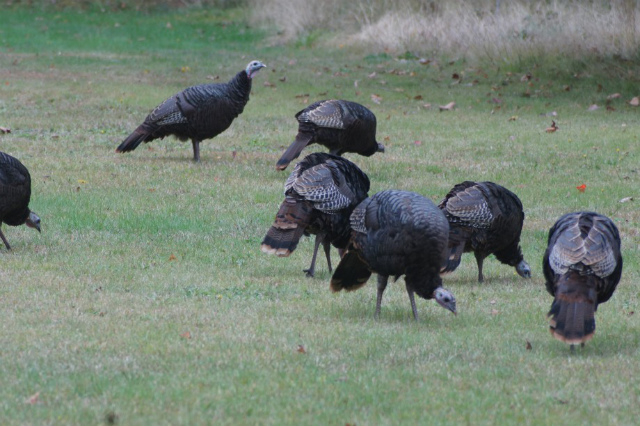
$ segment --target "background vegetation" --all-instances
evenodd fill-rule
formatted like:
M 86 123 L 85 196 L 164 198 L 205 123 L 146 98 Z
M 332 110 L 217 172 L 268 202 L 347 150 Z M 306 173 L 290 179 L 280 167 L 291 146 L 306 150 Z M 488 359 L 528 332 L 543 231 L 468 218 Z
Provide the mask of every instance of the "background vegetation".
M 300 32 L 284 45 L 277 26 L 256 23 L 257 9 L 181 8 L 177 10 L 95 7 L 73 11 L 59 4 L 30 8 L 6 1 L 0 31 L 0 126 L 12 129 L 0 137 L 0 149 L 19 158 L 31 171 L 33 182 L 32 208 L 43 218 L 43 234 L 24 227 L 2 228 L 15 250 L 0 250 L 0 412 L 3 425 L 50 424 L 214 424 L 461 425 L 634 424 L 640 413 L 640 326 L 638 322 L 640 215 L 638 208 L 638 107 L 631 105 L 638 94 L 637 59 L 611 47 L 585 59 L 558 50 L 497 60 L 492 55 L 457 55 L 456 51 L 388 49 L 335 42 L 338 33 Z M 352 294 L 332 294 L 328 289 L 330 274 L 321 260 L 315 280 L 304 277 L 313 244 L 306 239 L 289 259 L 264 256 L 258 247 L 281 201 L 285 173 L 275 172 L 275 161 L 296 133 L 295 112 L 311 102 L 332 96 L 361 102 L 377 113 L 379 138 L 388 151 L 369 158 L 348 156 L 370 175 L 373 193 L 388 188 L 412 189 L 437 201 L 456 183 L 466 179 L 498 181 L 521 196 L 527 215 L 522 239 L 523 251 L 533 270 L 533 278 L 525 281 L 493 259 L 486 261 L 486 283 L 477 285 L 474 258 L 465 256 L 459 270 L 445 277 L 445 285 L 457 295 L 459 314 L 455 317 L 430 302 L 419 300 L 420 321 L 414 323 L 403 284 L 392 284 L 386 292 L 380 321 L 374 321 L 375 286 L 371 284 Z M 548 335 L 546 316 L 552 298 L 544 291 L 541 264 L 548 229 L 562 213 L 585 208 L 611 216 L 621 230 L 625 263 L 622 282 L 613 298 L 598 310 L 596 338 L 574 353 Z M 256 77 L 251 102 L 227 132 L 202 144 L 202 164 L 192 164 L 190 146 L 171 139 L 154 142 L 126 155 L 112 152 L 156 104 L 190 84 L 227 80 L 256 57 L 270 66 Z M 559 130 L 547 133 L 553 119 Z M 455 108 L 439 111 L 452 101 Z

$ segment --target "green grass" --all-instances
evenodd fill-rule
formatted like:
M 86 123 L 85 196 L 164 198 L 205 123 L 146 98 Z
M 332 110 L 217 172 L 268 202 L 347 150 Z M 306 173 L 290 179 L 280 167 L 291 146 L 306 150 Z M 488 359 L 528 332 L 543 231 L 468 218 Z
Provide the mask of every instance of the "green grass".
M 386 425 L 411 424 L 462 425 L 634 424 L 640 414 L 640 333 L 639 316 L 638 110 L 628 105 L 638 81 L 610 78 L 634 63 L 577 64 L 557 58 L 540 66 L 504 69 L 439 60 L 423 66 L 416 61 L 346 49 L 308 49 L 302 44 L 272 46 L 270 34 L 246 27 L 240 12 L 187 11 L 159 14 L 79 12 L 41 13 L 8 8 L 0 32 L 0 126 L 12 128 L 12 134 L 0 135 L 0 149 L 18 157 L 31 171 L 33 186 L 31 208 L 43 218 L 42 235 L 27 228 L 2 227 L 14 250 L 0 250 L 0 416 L 3 425 L 52 424 Z M 450 315 L 431 301 L 417 300 L 420 320 L 414 323 L 403 283 L 389 285 L 379 321 L 374 321 L 375 285 L 371 283 L 355 293 L 332 294 L 328 288 L 330 275 L 322 259 L 315 279 L 304 278 L 313 243 L 306 238 L 289 258 L 268 257 L 258 249 L 279 205 L 286 173 L 274 171 L 276 159 L 296 134 L 295 112 L 313 101 L 333 96 L 361 102 L 377 113 L 379 138 L 388 152 L 365 158 L 349 155 L 372 179 L 372 193 L 389 188 L 411 189 L 438 201 L 457 181 L 491 179 L 515 191 L 523 201 L 527 217 L 521 243 L 534 277 L 526 281 L 491 257 L 485 264 L 486 284 L 477 284 L 474 258 L 466 255 L 459 270 L 443 279 L 458 299 L 458 316 Z M 615 296 L 598 310 L 596 337 L 573 354 L 549 335 L 545 315 L 552 301 L 544 289 L 541 265 L 548 229 L 562 213 L 589 208 L 612 217 L 621 230 L 625 263 L 623 277 Z M 189 85 L 231 77 L 255 57 L 269 65 L 255 79 L 251 101 L 227 132 L 202 144 L 202 164 L 193 164 L 191 146 L 169 138 L 146 145 L 127 155 L 113 150 L 158 102 Z M 437 106 L 456 101 L 456 110 L 439 112 Z M 559 125 L 557 133 L 545 133 L 553 118 Z M 519 80 L 527 71 L 534 74 L 530 83 Z M 607 101 L 607 96 L 618 91 L 623 97 Z M 372 93 L 382 97 L 380 105 L 371 101 Z M 602 108 L 587 112 L 593 102 Z M 587 184 L 584 194 L 575 188 Z

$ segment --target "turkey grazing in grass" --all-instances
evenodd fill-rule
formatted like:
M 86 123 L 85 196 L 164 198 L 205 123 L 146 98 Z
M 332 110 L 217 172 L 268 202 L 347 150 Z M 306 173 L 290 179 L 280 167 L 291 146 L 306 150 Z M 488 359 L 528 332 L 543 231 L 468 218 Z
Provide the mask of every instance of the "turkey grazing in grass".
M 550 320 L 550 331 L 555 338 L 572 345 L 585 343 L 593 337 L 595 330 L 595 312 L 599 304 L 607 301 L 612 295 L 621 277 L 623 262 L 620 249 L 621 245 L 619 233 L 614 223 L 608 218 L 593 212 L 576 212 L 563 215 L 549 231 L 548 246 L 543 259 L 543 270 L 546 281 L 546 289 L 554 298 L 549 314 Z
M 449 243 L 449 254 L 441 272 L 445 273 L 453 271 L 459 266 L 463 252 L 473 251 L 477 262 L 479 283 L 483 281 L 483 260 L 492 253 L 502 263 L 515 267 L 518 274 L 523 277 L 530 278 L 531 274 L 529 266 L 523 257 L 519 242 L 525 215 L 523 211 L 522 203 L 516 195 L 500 185 L 490 182 L 474 182 L 466 181 L 456 185 L 439 204 L 450 224 Z
M 376 141 L 376 117 L 370 110 L 360 104 L 344 100 L 324 100 L 315 103 L 300 111 L 295 116 L 299 123 L 298 132 L 294 141 L 283 154 L 276 164 L 276 169 L 283 170 L 296 158 L 306 146 L 315 143 L 321 144 L 330 149 L 330 153 L 339 156 L 346 152 L 351 152 L 366 156 L 370 156 L 377 152 L 384 152 L 384 146 Z
M 194 161 L 200 161 L 200 152 L 199 145 L 202 140 L 213 138 L 227 129 L 235 118 L 242 112 L 249 99 L 252 83 L 252 79 L 259 70 L 265 66 L 262 62 L 254 60 L 247 65 L 246 69 L 241 71 L 227 83 L 218 83 L 192 86 L 169 98 L 156 107 L 146 118 L 144 122 L 117 147 L 116 152 L 125 152 L 134 150 L 143 142 L 148 142 L 174 134 L 179 139 L 185 141 L 191 138 L 194 155 Z
M 335 292 L 342 290 L 350 291 L 358 289 L 365 284 L 373 272 L 378 273 L 378 284 L 375 317 L 379 317 L 383 292 L 386 288 L 389 276 L 398 277 L 405 274 L 405 283 L 415 321 L 418 317 L 413 293 L 425 299 L 434 299 L 442 306 L 456 314 L 456 302 L 454 296 L 447 290 L 442 288 L 442 282 L 439 272 L 446 255 L 449 227 L 448 223 L 442 212 L 429 200 L 422 196 L 412 192 L 393 190 L 386 190 L 378 193 L 360 203 L 351 214 L 352 237 L 347 251 L 342 258 L 331 280 L 331 289 Z
M 331 272 L 330 243 L 339 249 L 344 249 L 348 243 L 350 234 L 349 217 L 356 205 L 367 197 L 370 183 L 366 174 L 350 161 L 340 157 L 325 153 L 312 153 L 297 164 L 285 183 L 285 198 L 280 207 L 273 224 L 265 236 L 261 246 L 263 252 L 288 257 L 295 249 L 303 234 L 315 234 L 316 238 L 314 251 L 310 268 L 305 271 L 309 277 L 314 275 L 316 258 L 319 245 L 323 245 L 329 268 Z
M 11 226 L 18 226 L 24 224 L 30 227 L 34 228 L 40 232 L 40 219 L 35 213 L 30 211 L 29 206 L 31 191 L 31 180 L 30 175 L 26 167 L 19 161 L 15 158 L 5 153 L 0 152 L 0 224 L 5 223 Z M 0 237 L 9 251 L 11 248 L 6 238 L 0 228 Z

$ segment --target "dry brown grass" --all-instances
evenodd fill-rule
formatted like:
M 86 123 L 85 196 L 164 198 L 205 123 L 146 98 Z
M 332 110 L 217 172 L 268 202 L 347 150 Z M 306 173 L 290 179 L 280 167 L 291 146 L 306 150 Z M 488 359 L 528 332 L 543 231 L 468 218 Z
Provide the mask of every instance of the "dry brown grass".
M 634 1 L 624 0 L 579 2 L 569 1 L 536 2 L 526 1 L 501 2 L 500 8 L 496 12 L 496 2 L 492 0 L 434 2 L 430 1 L 390 2 L 383 0 L 364 0 L 348 3 L 336 1 L 310 3 L 304 0 L 262 0 L 253 4 L 253 16 L 256 21 L 276 25 L 284 38 L 292 38 L 317 30 L 330 29 L 339 33 L 334 40 L 341 44 L 360 45 L 372 50 L 399 53 L 410 51 L 421 54 L 445 54 L 471 59 L 488 57 L 495 61 L 508 60 L 523 55 L 568 55 L 572 57 L 597 56 L 614 56 L 633 57 L 638 52 L 640 12 Z

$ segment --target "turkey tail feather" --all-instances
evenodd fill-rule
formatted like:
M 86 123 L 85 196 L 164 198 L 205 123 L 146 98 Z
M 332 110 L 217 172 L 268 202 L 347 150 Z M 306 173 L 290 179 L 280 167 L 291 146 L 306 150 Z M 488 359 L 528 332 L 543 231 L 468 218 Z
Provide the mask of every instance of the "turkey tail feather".
M 299 133 L 294 141 L 281 156 L 276 165 L 276 170 L 284 170 L 290 163 L 292 161 L 299 156 L 303 149 L 307 146 L 311 139 L 311 136 L 307 134 L 303 134 Z
M 596 307 L 595 294 L 590 294 L 596 290 L 587 284 L 592 278 L 580 277 L 575 273 L 569 272 L 561 277 L 556 295 L 548 315 L 550 322 L 550 332 L 556 339 L 569 344 L 585 343 L 592 338 L 595 332 L 595 313 Z
M 301 201 L 287 196 L 280 207 L 273 224 L 265 236 L 261 244 L 261 251 L 268 254 L 274 254 L 281 257 L 289 256 L 295 249 L 306 228 L 309 224 L 313 210 L 312 204 L 306 201 Z
M 116 148 L 116 152 L 122 153 L 135 150 L 141 143 L 151 139 L 151 132 L 143 127 L 144 126 L 140 126 L 135 130 Z
M 440 271 L 442 273 L 449 273 L 454 271 L 459 266 L 461 262 L 461 258 L 464 250 L 465 243 L 463 242 L 455 246 L 449 248 L 449 254 L 444 263 Z
M 274 254 L 280 257 L 288 257 L 295 249 L 300 239 L 304 233 L 304 228 L 300 227 L 286 229 L 282 229 L 272 226 L 268 231 L 262 242 L 261 251 L 268 254 Z
M 347 251 L 342 258 L 331 279 L 330 287 L 333 292 L 337 292 L 342 290 L 351 291 L 356 290 L 365 285 L 372 273 L 367 264 L 360 258 L 358 254 L 353 251 Z

